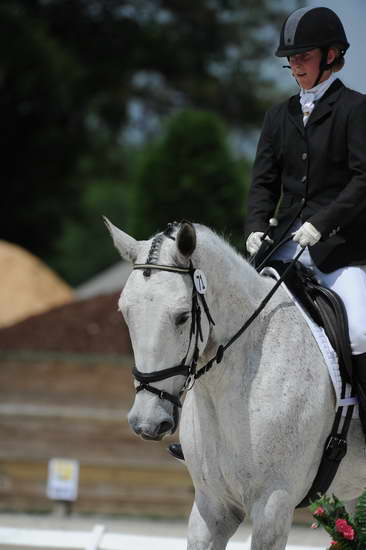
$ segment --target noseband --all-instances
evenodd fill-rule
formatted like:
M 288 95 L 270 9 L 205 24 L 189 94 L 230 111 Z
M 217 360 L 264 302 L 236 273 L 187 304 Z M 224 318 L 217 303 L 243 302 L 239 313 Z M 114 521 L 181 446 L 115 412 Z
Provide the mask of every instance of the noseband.
M 191 380 L 195 378 L 197 361 L 199 356 L 199 349 L 198 344 L 199 340 L 203 342 L 201 322 L 201 311 L 200 300 L 210 325 L 211 326 L 215 324 L 210 313 L 203 293 L 204 287 L 201 282 L 195 282 L 200 279 L 200 272 L 194 269 L 191 261 L 190 266 L 186 268 L 173 265 L 162 265 L 151 263 L 139 264 L 135 264 L 133 270 L 144 270 L 144 274 L 149 270 L 157 270 L 190 275 L 193 284 L 190 335 L 186 354 L 182 361 L 179 365 L 171 367 L 150 373 L 146 373 L 139 371 L 135 366 L 132 370 L 134 377 L 139 383 L 136 389 L 136 394 L 140 391 L 145 390 L 159 396 L 160 399 L 164 399 L 169 401 L 179 408 L 182 406 L 180 398 L 189 385 Z M 176 396 L 152 386 L 151 383 L 161 381 L 178 375 L 186 378 L 184 385 L 178 396 Z M 187 359 L 193 337 L 195 346 L 191 361 L 189 365 L 185 363 Z

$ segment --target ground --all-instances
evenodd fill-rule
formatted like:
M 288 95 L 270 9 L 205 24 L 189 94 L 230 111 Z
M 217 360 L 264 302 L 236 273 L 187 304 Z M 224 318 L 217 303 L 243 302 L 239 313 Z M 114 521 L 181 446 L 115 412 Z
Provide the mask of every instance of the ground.
M 0 514 L 0 527 L 12 527 L 40 529 L 58 529 L 74 531 L 91 531 L 95 524 L 102 524 L 106 526 L 107 532 L 154 537 L 173 537 L 186 538 L 187 520 L 157 520 L 132 518 L 124 517 L 116 518 L 101 516 L 73 516 L 65 518 L 49 515 L 38 516 L 34 515 Z M 328 535 L 321 529 L 315 530 L 303 525 L 296 525 L 292 528 L 288 544 L 311 550 L 317 548 L 325 548 L 329 546 L 330 540 Z M 250 525 L 243 524 L 231 540 L 244 543 L 250 535 Z M 0 539 L 0 550 L 14 550 L 13 546 L 6 547 L 2 545 Z M 127 548 L 123 550 L 137 550 Z

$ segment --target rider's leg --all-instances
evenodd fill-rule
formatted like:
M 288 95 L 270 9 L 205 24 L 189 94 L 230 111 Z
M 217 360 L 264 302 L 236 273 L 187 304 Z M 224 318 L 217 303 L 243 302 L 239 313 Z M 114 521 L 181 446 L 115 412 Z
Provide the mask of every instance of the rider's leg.
M 324 286 L 334 291 L 339 295 L 343 302 L 347 313 L 351 350 L 354 357 L 366 353 L 366 266 L 349 266 L 338 269 L 330 273 L 325 273 L 319 270 L 315 265 L 307 247 L 300 258 L 301 263 L 312 270 L 319 283 Z M 299 245 L 290 240 L 287 244 L 278 251 L 274 258 L 289 261 L 301 250 Z M 364 363 L 360 360 L 356 359 L 360 369 Z
M 326 274 L 315 268 L 314 270 L 317 277 L 322 285 L 335 291 L 341 298 L 347 312 L 350 339 L 352 354 L 355 356 L 366 353 L 366 266 L 347 266 Z
M 305 249 L 300 259 L 302 263 L 313 271 L 320 284 L 335 291 L 341 298 L 343 302 L 347 313 L 350 343 L 353 356 L 354 373 L 357 385 L 356 391 L 358 396 L 359 404 L 360 417 L 363 429 L 366 437 L 366 266 L 352 266 L 344 267 L 327 274 L 320 271 L 315 265 L 309 253 L 308 249 Z M 275 257 L 282 260 L 287 261 L 291 259 L 299 252 L 300 248 L 297 244 L 290 240 L 286 245 L 279 250 Z
M 359 404 L 360 419 L 366 436 L 366 266 L 352 266 L 339 269 L 329 274 L 325 274 L 316 269 L 316 272 L 321 284 L 335 291 L 341 298 L 345 306 L 347 313 L 351 348 L 353 356 L 354 373 L 356 384 L 356 388 Z
M 244 514 L 225 506 L 222 500 L 214 495 L 206 495 L 196 490 L 195 501 L 190 516 L 188 528 L 188 550 L 224 550 L 230 537 L 233 535 L 244 518 Z

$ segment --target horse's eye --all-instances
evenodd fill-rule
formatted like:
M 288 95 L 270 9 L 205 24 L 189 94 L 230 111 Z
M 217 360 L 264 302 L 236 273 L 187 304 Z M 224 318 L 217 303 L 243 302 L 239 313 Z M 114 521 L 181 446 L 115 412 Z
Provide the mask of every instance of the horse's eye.
M 182 325 L 188 320 L 189 316 L 189 312 L 184 312 L 180 314 L 177 317 L 175 322 L 177 326 Z

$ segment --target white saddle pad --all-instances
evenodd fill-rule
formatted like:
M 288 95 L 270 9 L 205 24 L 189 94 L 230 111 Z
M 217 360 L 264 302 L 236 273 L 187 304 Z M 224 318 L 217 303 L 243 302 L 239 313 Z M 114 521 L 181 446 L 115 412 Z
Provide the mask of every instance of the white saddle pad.
M 357 397 L 349 397 L 351 390 L 351 386 L 347 383 L 346 392 L 346 396 L 343 400 L 341 397 L 342 383 L 337 355 L 323 329 L 314 322 L 296 299 L 290 292 L 285 284 L 281 285 L 298 308 L 302 314 L 305 320 L 312 332 L 327 365 L 330 377 L 332 381 L 336 396 L 336 410 L 339 406 L 344 405 L 355 404 L 353 415 L 354 418 L 358 418 L 358 414 Z M 281 277 L 273 267 L 266 267 L 261 271 L 261 275 L 271 276 L 277 280 Z M 343 415 L 347 414 L 345 410 L 343 410 Z

